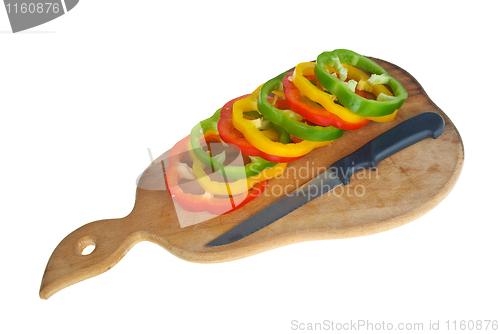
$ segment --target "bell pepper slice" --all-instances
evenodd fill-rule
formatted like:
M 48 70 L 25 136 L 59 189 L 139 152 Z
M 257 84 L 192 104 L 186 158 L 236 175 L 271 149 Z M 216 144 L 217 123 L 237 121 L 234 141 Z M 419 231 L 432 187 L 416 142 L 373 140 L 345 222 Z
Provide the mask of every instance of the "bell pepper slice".
M 358 124 L 366 121 L 365 118 L 355 114 L 343 106 L 336 104 L 331 95 L 317 87 L 306 78 L 305 75 L 313 75 L 316 64 L 312 62 L 307 62 L 305 63 L 301 63 L 296 66 L 292 77 L 294 85 L 306 96 L 311 100 L 319 104 L 331 113 L 336 115 L 346 122 Z
M 359 116 L 374 117 L 390 115 L 396 110 L 401 107 L 408 95 L 404 87 L 383 68 L 375 62 L 367 58 L 352 51 L 344 49 L 338 49 L 333 51 L 321 53 L 317 58 L 316 65 L 314 70 L 316 77 L 321 84 L 325 88 L 338 98 L 339 102 L 348 109 Z M 349 87 L 348 83 L 343 82 L 348 72 L 341 64 L 346 64 L 358 67 L 372 73 L 373 82 L 387 84 L 392 90 L 395 96 L 388 96 L 385 94 L 379 94 L 377 100 L 365 99 L 354 93 Z M 333 66 L 340 75 L 340 79 L 328 72 L 327 66 Z
M 333 126 L 345 130 L 355 130 L 361 128 L 369 123 L 370 119 L 365 119 L 358 123 L 350 123 L 343 120 L 339 117 L 320 106 L 313 106 L 308 104 L 302 100 L 303 95 L 299 89 L 293 84 L 292 80 L 293 73 L 288 73 L 283 80 L 283 88 L 289 105 L 291 110 L 299 114 L 308 120 L 316 124 L 324 126 Z M 311 80 L 312 78 L 306 76 L 307 79 Z
M 327 145 L 333 141 L 323 141 L 319 142 L 304 140 L 297 143 L 291 143 L 285 144 L 278 142 L 274 142 L 259 130 L 252 121 L 244 118 L 244 112 L 258 110 L 257 106 L 257 102 L 262 85 L 261 85 L 249 96 L 234 103 L 232 118 L 234 127 L 243 134 L 248 141 L 254 146 L 265 153 L 286 157 L 299 157 L 304 155 L 316 148 Z
M 388 89 L 382 84 L 372 84 L 368 81 L 370 77 L 369 75 L 357 68 L 351 65 L 343 64 L 343 65 L 348 71 L 348 77 L 358 82 L 356 90 L 360 89 L 360 90 L 372 93 L 377 97 L 381 94 L 384 94 L 388 96 L 393 96 L 392 92 Z M 365 118 L 376 122 L 387 122 L 392 121 L 396 116 L 399 110 L 395 110 L 393 113 L 385 116 L 369 117 Z
M 219 136 L 217 125 L 220 118 L 221 109 L 218 109 L 213 116 L 200 122 L 192 129 L 191 134 L 190 141 L 194 152 L 197 156 L 205 165 L 210 167 L 219 174 L 230 179 L 245 179 L 249 177 L 257 175 L 264 169 L 275 166 L 277 163 L 268 161 L 260 157 L 249 156 L 251 162 L 244 166 L 226 166 L 208 153 L 202 149 L 200 142 L 206 136 L 211 133 L 215 133 Z M 237 146 L 233 145 L 233 149 L 240 150 Z
M 300 158 L 301 157 L 283 157 L 266 153 L 253 146 L 244 136 L 244 135 L 233 126 L 232 116 L 233 112 L 233 106 L 235 102 L 249 96 L 249 94 L 247 94 L 227 102 L 223 107 L 221 111 L 221 115 L 217 127 L 220 137 L 225 143 L 237 145 L 240 149 L 242 154 L 250 156 L 257 156 L 269 161 L 279 163 L 291 162 Z M 290 142 L 290 136 L 285 130 L 280 127 L 271 125 L 272 129 L 277 136 L 280 142 L 286 144 Z M 255 118 L 263 117 L 257 111 L 253 111 Z M 278 103 L 284 100 L 277 100 Z M 279 106 L 280 108 L 285 106 Z
M 343 134 L 344 131 L 338 128 L 331 126 L 326 127 L 322 126 L 310 125 L 304 122 L 299 121 L 296 117 L 297 114 L 290 110 L 281 110 L 271 105 L 268 100 L 269 94 L 273 91 L 283 91 L 283 77 L 287 74 L 284 73 L 266 82 L 261 89 L 258 100 L 258 109 L 261 114 L 273 123 L 283 128 L 292 135 L 304 140 L 315 141 L 331 141 L 340 138 Z
M 216 195 L 227 195 L 234 196 L 246 192 L 258 183 L 267 180 L 277 177 L 283 174 L 287 166 L 287 163 L 279 163 L 272 167 L 265 169 L 255 176 L 250 177 L 246 179 L 242 179 L 232 182 L 220 182 L 211 180 L 209 176 L 204 172 L 205 165 L 201 162 L 193 151 L 189 141 L 189 153 L 193 163 L 193 167 L 192 168 L 194 176 L 202 188 L 209 193 Z M 204 137 L 207 142 L 220 141 L 220 137 L 214 133 Z
M 171 150 L 169 154 L 168 166 L 166 170 L 166 180 L 168 190 L 173 200 L 186 211 L 195 212 L 207 211 L 213 214 L 218 215 L 229 213 L 241 207 L 257 197 L 264 191 L 269 181 L 259 182 L 247 193 L 236 196 L 230 196 L 227 198 L 216 198 L 213 194 L 207 193 L 201 195 L 197 195 L 184 192 L 178 182 L 185 177 L 186 165 L 181 162 L 181 158 L 188 150 L 188 145 L 190 140 L 189 135 L 176 144 Z
M 323 106 L 326 110 L 339 117 L 343 120 L 350 123 L 360 123 L 364 122 L 368 119 L 378 122 L 385 122 L 393 120 L 398 112 L 396 111 L 390 115 L 377 117 L 360 117 L 345 107 L 334 102 L 335 97 L 317 87 L 306 77 L 310 75 L 315 75 L 316 64 L 312 62 L 299 63 L 296 67 L 292 77 L 293 84 L 306 96 L 313 101 L 318 103 Z M 347 67 L 350 69 L 349 76 L 356 80 L 356 78 L 365 78 L 366 73 L 354 67 Z M 371 92 L 376 95 L 382 93 L 389 95 L 392 93 L 384 86 L 379 84 L 372 87 Z M 327 66 L 328 69 L 335 70 L 335 69 Z M 366 84 L 364 87 L 367 88 Z

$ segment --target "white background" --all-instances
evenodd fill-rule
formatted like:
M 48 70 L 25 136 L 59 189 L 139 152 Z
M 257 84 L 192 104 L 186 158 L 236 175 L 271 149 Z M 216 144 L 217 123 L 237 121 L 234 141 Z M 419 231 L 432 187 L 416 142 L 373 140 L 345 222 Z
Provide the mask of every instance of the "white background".
M 500 320 L 498 182 L 498 44 L 499 25 L 494 1 L 341 1 L 224 1 L 83 1 L 65 16 L 22 33 L 12 34 L 5 11 L 0 8 L 0 83 L 2 175 L 1 305 L 0 328 L 1 333 L 107 333 L 215 333 L 293 333 L 291 322 L 356 321 L 403 323 L 438 321 L 444 331 L 446 320 Z M 126 216 L 134 206 L 136 178 L 149 163 L 148 147 L 155 157 L 167 150 L 194 126 L 231 98 L 250 92 L 263 81 L 317 55 L 338 48 L 346 48 L 391 62 L 409 71 L 420 83 L 433 101 L 451 118 L 461 134 L 465 148 L 465 166 L 455 189 L 439 206 L 420 219 L 392 231 L 362 238 L 301 243 L 224 264 L 196 264 L 183 261 L 156 245 L 144 242 L 137 245 L 113 268 L 106 273 L 60 291 L 46 301 L 37 297 L 42 275 L 52 251 L 66 235 L 89 221 Z

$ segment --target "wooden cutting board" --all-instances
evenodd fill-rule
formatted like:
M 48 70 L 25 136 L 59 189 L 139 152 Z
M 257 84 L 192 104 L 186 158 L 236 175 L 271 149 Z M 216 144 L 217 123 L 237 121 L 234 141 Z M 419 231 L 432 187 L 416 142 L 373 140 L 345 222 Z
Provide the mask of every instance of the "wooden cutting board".
M 151 241 L 163 247 L 179 258 L 194 262 L 221 262 L 235 260 L 279 247 L 302 241 L 358 237 L 386 231 L 410 222 L 423 215 L 434 207 L 448 195 L 459 177 L 464 161 L 463 145 L 459 133 L 449 118 L 431 101 L 417 81 L 406 71 L 388 62 L 374 59 L 406 87 L 409 95 L 394 121 L 387 123 L 371 123 L 362 129 L 345 133 L 343 137 L 329 145 L 315 150 L 303 158 L 288 165 L 289 174 L 270 181 L 265 193 L 241 209 L 188 227 L 181 228 L 172 199 L 164 187 L 155 188 L 163 176 L 161 160 L 166 158 L 165 154 L 157 159 L 143 175 L 138 184 L 135 206 L 130 214 L 124 218 L 101 220 L 84 225 L 70 234 L 59 243 L 49 260 L 41 282 L 40 297 L 46 299 L 63 288 L 109 270 L 139 241 Z M 205 248 L 205 244 L 284 195 L 280 189 L 291 189 L 306 182 L 337 160 L 351 153 L 370 140 L 403 121 L 420 113 L 429 111 L 439 113 L 445 120 L 445 130 L 437 140 L 427 139 L 404 150 L 379 163 L 377 172 L 367 173 L 360 172 L 353 177 L 351 183 L 311 202 L 265 228 L 235 243 L 219 247 Z M 95 245 L 94 251 L 87 255 L 81 255 L 86 245 Z

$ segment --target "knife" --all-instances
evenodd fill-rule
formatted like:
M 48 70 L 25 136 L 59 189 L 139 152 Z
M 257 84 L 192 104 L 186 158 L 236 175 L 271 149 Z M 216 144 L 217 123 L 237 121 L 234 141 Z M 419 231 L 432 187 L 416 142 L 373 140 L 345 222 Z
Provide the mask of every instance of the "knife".
M 351 154 L 332 164 L 329 169 L 287 195 L 247 219 L 241 223 L 205 245 L 205 247 L 223 246 L 238 241 L 260 230 L 302 206 L 339 186 L 349 184 L 351 176 L 358 171 L 365 169 L 375 169 L 379 162 L 400 151 L 427 138 L 436 138 L 440 136 L 444 129 L 445 124 L 443 118 L 438 114 L 431 112 L 424 112 L 401 123 L 373 139 Z

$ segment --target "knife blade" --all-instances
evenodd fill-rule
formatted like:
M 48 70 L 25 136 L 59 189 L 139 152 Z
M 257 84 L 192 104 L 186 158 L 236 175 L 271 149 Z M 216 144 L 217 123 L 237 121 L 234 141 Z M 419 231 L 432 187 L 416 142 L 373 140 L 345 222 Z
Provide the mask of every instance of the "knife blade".
M 441 115 L 431 112 L 424 112 L 399 124 L 370 141 L 354 152 L 332 164 L 327 170 L 295 190 L 247 219 L 238 225 L 208 243 L 203 247 L 213 247 L 226 245 L 242 239 L 262 229 L 304 205 L 341 185 L 349 185 L 352 174 L 364 169 L 375 169 L 379 162 L 400 151 L 427 138 L 437 139 L 444 130 L 445 123 Z

